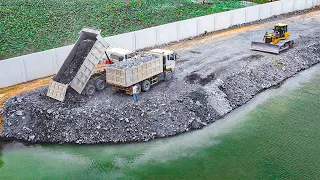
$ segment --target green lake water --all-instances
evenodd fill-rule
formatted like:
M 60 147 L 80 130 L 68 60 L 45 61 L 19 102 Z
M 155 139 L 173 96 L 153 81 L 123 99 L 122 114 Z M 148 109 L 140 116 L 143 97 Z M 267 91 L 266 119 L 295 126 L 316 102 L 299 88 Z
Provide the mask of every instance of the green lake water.
M 17 142 L 0 142 L 0 179 L 320 179 L 320 66 L 318 65 L 297 75 L 284 83 L 280 88 L 267 90 L 259 95 L 247 104 L 229 114 L 224 118 L 201 130 L 194 131 L 170 138 L 159 139 L 143 143 L 89 145 L 85 146 L 69 145 L 30 145 Z

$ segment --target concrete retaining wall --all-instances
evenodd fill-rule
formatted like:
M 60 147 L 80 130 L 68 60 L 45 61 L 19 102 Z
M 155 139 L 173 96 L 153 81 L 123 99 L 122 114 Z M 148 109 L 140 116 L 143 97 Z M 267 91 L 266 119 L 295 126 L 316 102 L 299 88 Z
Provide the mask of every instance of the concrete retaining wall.
M 283 0 L 244 8 L 200 17 L 177 22 L 171 23 L 150 28 L 118 35 L 105 38 L 111 47 L 121 47 L 134 51 L 148 47 L 165 44 L 171 42 L 177 41 L 202 34 L 206 32 L 211 32 L 228 28 L 234 25 L 252 22 L 261 19 L 268 18 L 272 16 L 309 8 L 320 5 L 320 0 Z M 50 50 L 0 61 L 0 88 L 6 87 L 55 74 L 61 66 L 74 45 L 70 45 Z
M 260 10 L 259 8 L 260 14 L 260 19 L 265 19 L 271 17 L 271 12 L 272 4 L 267 3 L 267 4 L 260 5 Z
M 17 57 L 15 58 L 11 58 L 6 60 L 0 61 L 0 74 L 1 72 L 0 79 L 0 87 L 6 87 L 24 82 L 28 81 L 26 77 L 24 63 L 22 57 Z
M 23 59 L 24 64 L 26 79 L 28 81 L 36 79 L 40 77 L 45 77 L 56 72 L 56 65 L 54 59 L 54 51 L 56 50 L 47 50 L 49 51 L 45 51 L 32 54 L 24 56 L 22 56 L 22 61 Z
M 231 25 L 231 11 L 226 11 L 228 12 L 219 13 L 215 14 L 215 28 L 216 32 L 218 30 L 226 29 L 230 27 Z
M 256 6 L 247 7 L 246 10 L 246 21 L 247 23 L 255 21 L 260 19 L 260 5 L 256 5 Z
M 107 42 L 110 44 L 110 48 L 116 47 L 120 47 L 134 51 L 136 50 L 135 43 L 136 45 L 135 33 L 133 32 L 128 32 L 130 33 L 121 34 L 109 37 L 106 38 Z
M 231 11 L 231 23 L 232 27 L 234 25 L 246 23 L 246 8 L 241 8 L 243 9 L 238 9 Z
M 135 32 L 136 44 L 136 48 L 137 50 L 142 49 L 146 47 L 151 47 L 156 45 L 157 43 L 157 33 L 156 28 L 150 28 L 141 30 Z
M 190 19 L 178 22 L 178 40 L 180 40 L 196 36 L 198 35 L 198 27 L 197 22 L 198 24 L 197 18 L 192 18 L 194 19 Z
M 287 13 L 294 11 L 295 3 L 295 1 L 293 0 L 284 0 L 280 1 L 282 2 L 282 14 Z
M 301 10 L 305 9 L 307 0 L 295 0 L 294 6 L 294 10 Z
M 171 42 L 178 41 L 178 22 L 174 22 L 176 23 L 172 23 L 158 26 L 157 28 L 156 26 L 157 36 L 157 45 L 159 45 Z
M 203 16 L 196 19 L 198 19 L 198 35 L 202 34 L 206 32 L 211 32 L 215 31 L 215 16 L 214 14 L 212 15 Z
M 305 7 L 307 9 L 312 8 L 313 4 L 313 1 L 315 0 L 307 0 Z
M 271 4 L 271 14 L 269 15 L 273 16 L 276 15 L 280 15 L 282 12 L 282 3 L 281 1 L 277 1 L 269 4 Z

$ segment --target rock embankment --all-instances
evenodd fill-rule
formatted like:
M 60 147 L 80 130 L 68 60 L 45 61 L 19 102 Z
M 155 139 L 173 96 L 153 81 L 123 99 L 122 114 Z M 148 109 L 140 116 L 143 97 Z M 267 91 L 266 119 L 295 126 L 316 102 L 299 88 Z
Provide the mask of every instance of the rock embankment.
M 162 82 L 154 86 L 147 92 L 139 94 L 139 102 L 134 103 L 132 97 L 120 92 L 113 92 L 109 86 L 105 91 L 97 93 L 95 97 L 89 98 L 80 95 L 71 89 L 69 89 L 64 103 L 57 101 L 46 96 L 47 87 L 41 88 L 35 91 L 17 96 L 6 101 L 5 105 L 5 119 L 3 131 L 5 137 L 35 142 L 84 143 L 143 141 L 147 141 L 155 138 L 171 136 L 194 129 L 199 129 L 219 119 L 234 109 L 246 103 L 261 91 L 277 85 L 300 71 L 320 62 L 320 46 L 319 39 L 320 29 L 318 16 L 308 18 L 303 16 L 292 20 L 290 28 L 295 36 L 295 43 L 294 47 L 277 55 L 259 52 L 250 51 L 250 41 L 258 39 L 265 33 L 265 29 L 243 32 L 231 37 L 218 38 L 213 40 L 204 41 L 187 49 L 179 51 L 175 75 L 170 81 Z M 273 22 L 268 24 L 272 27 Z
M 4 124 L 4 136 L 35 142 L 54 142 L 87 143 L 110 142 L 141 141 L 147 141 L 151 139 L 173 135 L 194 129 L 199 129 L 213 122 L 232 110 L 248 101 L 261 91 L 278 84 L 300 71 L 320 62 L 320 44 L 313 44 L 303 48 L 296 49 L 294 53 L 287 53 L 288 56 L 282 59 L 267 60 L 262 58 L 256 60 L 262 63 L 234 73 L 225 72 L 214 78 L 213 74 L 203 77 L 196 73 L 185 76 L 182 81 L 176 78 L 171 82 L 164 82 L 152 88 L 150 92 L 141 94 L 139 103 L 134 103 L 131 97 L 120 93 L 114 92 L 109 89 L 93 98 L 87 98 L 80 95 L 70 89 L 67 96 L 65 103 L 58 102 L 45 96 L 47 88 L 42 88 L 35 91 L 12 98 L 5 103 L 5 112 L 7 117 Z

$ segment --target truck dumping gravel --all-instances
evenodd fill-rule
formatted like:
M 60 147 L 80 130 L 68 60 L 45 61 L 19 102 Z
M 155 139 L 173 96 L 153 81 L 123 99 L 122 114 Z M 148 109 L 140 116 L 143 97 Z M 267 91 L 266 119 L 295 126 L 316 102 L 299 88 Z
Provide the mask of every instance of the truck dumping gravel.
M 286 79 L 291 77 L 300 71 L 320 62 L 320 45 L 319 41 L 320 27 L 320 16 L 314 16 L 310 18 L 303 17 L 291 19 L 291 29 L 296 37 L 294 47 L 277 55 L 250 51 L 250 40 L 260 38 L 265 33 L 264 29 L 242 32 L 237 35 L 212 40 L 204 41 L 187 49 L 178 51 L 179 56 L 176 66 L 175 75 L 170 81 L 157 84 L 157 87 L 139 95 L 139 101 L 134 103 L 132 97 L 124 94 L 112 91 L 110 87 L 91 98 L 84 97 L 73 90 L 69 89 L 64 103 L 57 101 L 46 96 L 47 87 L 14 97 L 5 102 L 5 119 L 3 131 L 5 137 L 19 139 L 33 142 L 82 143 L 89 144 L 103 142 L 147 141 L 155 138 L 171 136 L 194 129 L 199 129 L 221 118 L 231 111 L 247 102 L 260 92 L 268 88 L 278 85 Z
M 85 59 L 93 46 L 95 42 L 95 41 L 88 39 L 84 39 L 86 40 L 82 40 L 77 48 L 77 52 L 73 58 L 71 63 L 70 64 L 64 72 L 59 79 L 54 79 L 58 82 L 64 84 L 68 84 L 73 80 L 80 68 Z

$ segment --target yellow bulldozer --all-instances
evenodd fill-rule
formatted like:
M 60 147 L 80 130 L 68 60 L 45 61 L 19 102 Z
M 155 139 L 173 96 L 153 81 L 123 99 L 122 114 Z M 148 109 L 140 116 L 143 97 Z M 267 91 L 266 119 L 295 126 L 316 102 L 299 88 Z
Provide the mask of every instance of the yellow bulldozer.
M 294 42 L 291 38 L 290 40 L 290 34 L 288 30 L 288 24 L 283 24 L 279 23 L 275 25 L 272 33 L 270 33 L 266 32 L 263 39 L 263 42 L 252 42 L 251 45 L 251 49 L 253 50 L 266 52 L 273 53 L 277 54 L 293 46 Z

